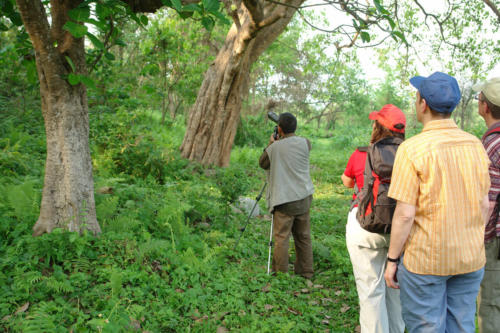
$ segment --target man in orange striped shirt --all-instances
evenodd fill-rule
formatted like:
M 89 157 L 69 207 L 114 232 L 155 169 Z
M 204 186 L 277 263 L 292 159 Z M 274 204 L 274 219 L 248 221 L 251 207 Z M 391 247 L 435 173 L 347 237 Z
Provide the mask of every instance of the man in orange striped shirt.
M 424 125 L 422 132 L 401 144 L 397 152 L 388 195 L 398 201 L 393 220 L 385 279 L 388 286 L 401 289 L 400 295 L 404 320 L 409 332 L 474 332 L 475 302 L 484 271 L 485 258 L 484 247 L 484 229 L 488 208 L 488 193 L 490 182 L 488 171 L 489 159 L 479 139 L 459 129 L 450 116 L 461 98 L 457 80 L 446 74 L 437 72 L 428 77 L 414 77 L 409 82 L 417 88 L 416 110 L 417 120 Z M 404 256 L 399 259 L 404 248 Z

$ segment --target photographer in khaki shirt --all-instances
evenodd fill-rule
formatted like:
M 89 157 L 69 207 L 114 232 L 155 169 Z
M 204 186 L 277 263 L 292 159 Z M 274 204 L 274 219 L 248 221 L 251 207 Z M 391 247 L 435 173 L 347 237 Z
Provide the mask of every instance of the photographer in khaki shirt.
M 399 288 L 404 322 L 409 332 L 475 332 L 475 302 L 483 275 L 485 262 L 484 241 L 484 230 L 488 207 L 488 193 L 490 182 L 488 171 L 489 159 L 479 139 L 459 129 L 450 116 L 460 99 L 460 92 L 456 79 L 446 74 L 437 72 L 428 77 L 414 77 L 409 82 L 418 89 L 415 107 L 418 121 L 424 125 L 422 132 L 402 143 L 397 152 L 388 196 L 398 201 L 392 224 L 391 236 L 385 279 L 388 287 Z
M 310 142 L 306 139 L 295 135 L 298 120 L 290 113 L 283 113 L 279 116 L 278 125 L 278 139 L 271 135 L 270 142 L 262 154 L 259 160 L 260 167 L 268 171 L 268 178 L 269 186 L 267 195 L 268 207 L 273 216 L 273 237 L 275 246 L 273 255 L 272 266 L 274 272 L 288 272 L 288 252 L 290 233 L 294 239 L 296 258 L 294 269 L 295 273 L 310 279 L 313 275 L 313 258 L 310 231 L 310 220 L 309 211 L 314 190 L 309 171 L 309 154 L 311 147 Z

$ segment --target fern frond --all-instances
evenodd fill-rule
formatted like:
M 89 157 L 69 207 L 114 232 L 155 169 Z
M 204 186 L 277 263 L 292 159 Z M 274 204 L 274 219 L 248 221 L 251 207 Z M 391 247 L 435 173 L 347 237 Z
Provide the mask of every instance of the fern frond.
M 87 258 L 81 257 L 76 259 L 75 259 L 72 261 L 74 270 L 76 271 L 83 272 L 87 272 L 91 271 L 93 267 L 91 263 Z
M 57 309 L 54 304 L 49 304 L 44 302 L 40 302 L 35 309 L 32 309 L 29 314 L 22 323 L 22 331 L 30 333 L 31 332 L 54 332 L 56 329 L 56 324 L 57 320 L 56 316 L 51 313 L 56 312 Z
M 51 291 L 59 293 L 69 293 L 74 291 L 74 288 L 68 280 L 60 281 L 55 278 L 55 277 L 52 276 L 45 279 L 44 282 L 45 285 L 48 290 Z

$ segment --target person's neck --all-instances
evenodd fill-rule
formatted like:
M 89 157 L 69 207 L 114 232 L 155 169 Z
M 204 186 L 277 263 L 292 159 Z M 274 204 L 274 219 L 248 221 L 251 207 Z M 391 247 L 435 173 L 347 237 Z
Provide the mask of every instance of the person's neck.
M 437 117 L 433 116 L 429 111 L 429 113 L 424 115 L 421 122 L 423 124 L 424 128 L 429 122 L 437 120 L 441 120 L 450 119 L 450 118 Z
M 490 116 L 485 119 L 485 120 L 487 128 L 489 128 L 493 125 L 498 122 L 500 122 L 500 119 L 492 118 L 494 117 Z

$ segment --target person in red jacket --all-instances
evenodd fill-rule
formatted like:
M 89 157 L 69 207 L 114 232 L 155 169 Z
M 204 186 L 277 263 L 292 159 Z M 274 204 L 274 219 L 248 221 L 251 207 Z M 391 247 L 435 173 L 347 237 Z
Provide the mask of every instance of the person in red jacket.
M 389 235 L 371 232 L 362 228 L 357 218 L 358 207 L 356 203 L 367 190 L 362 187 L 367 185 L 363 183 L 366 176 L 365 163 L 368 157 L 368 147 L 364 149 L 357 148 L 349 159 L 347 166 L 341 178 L 345 186 L 351 188 L 355 186 L 359 188 L 360 193 L 355 192 L 354 197 L 360 196 L 351 206 L 346 227 L 346 244 L 353 267 L 360 307 L 360 324 L 362 333 L 403 333 L 405 326 L 402 316 L 399 298 L 399 291 L 387 288 L 383 276 L 389 244 Z M 379 111 L 372 112 L 369 117 L 373 122 L 370 144 L 372 145 L 381 140 L 391 137 L 404 138 L 406 119 L 404 113 L 394 105 L 388 104 Z

